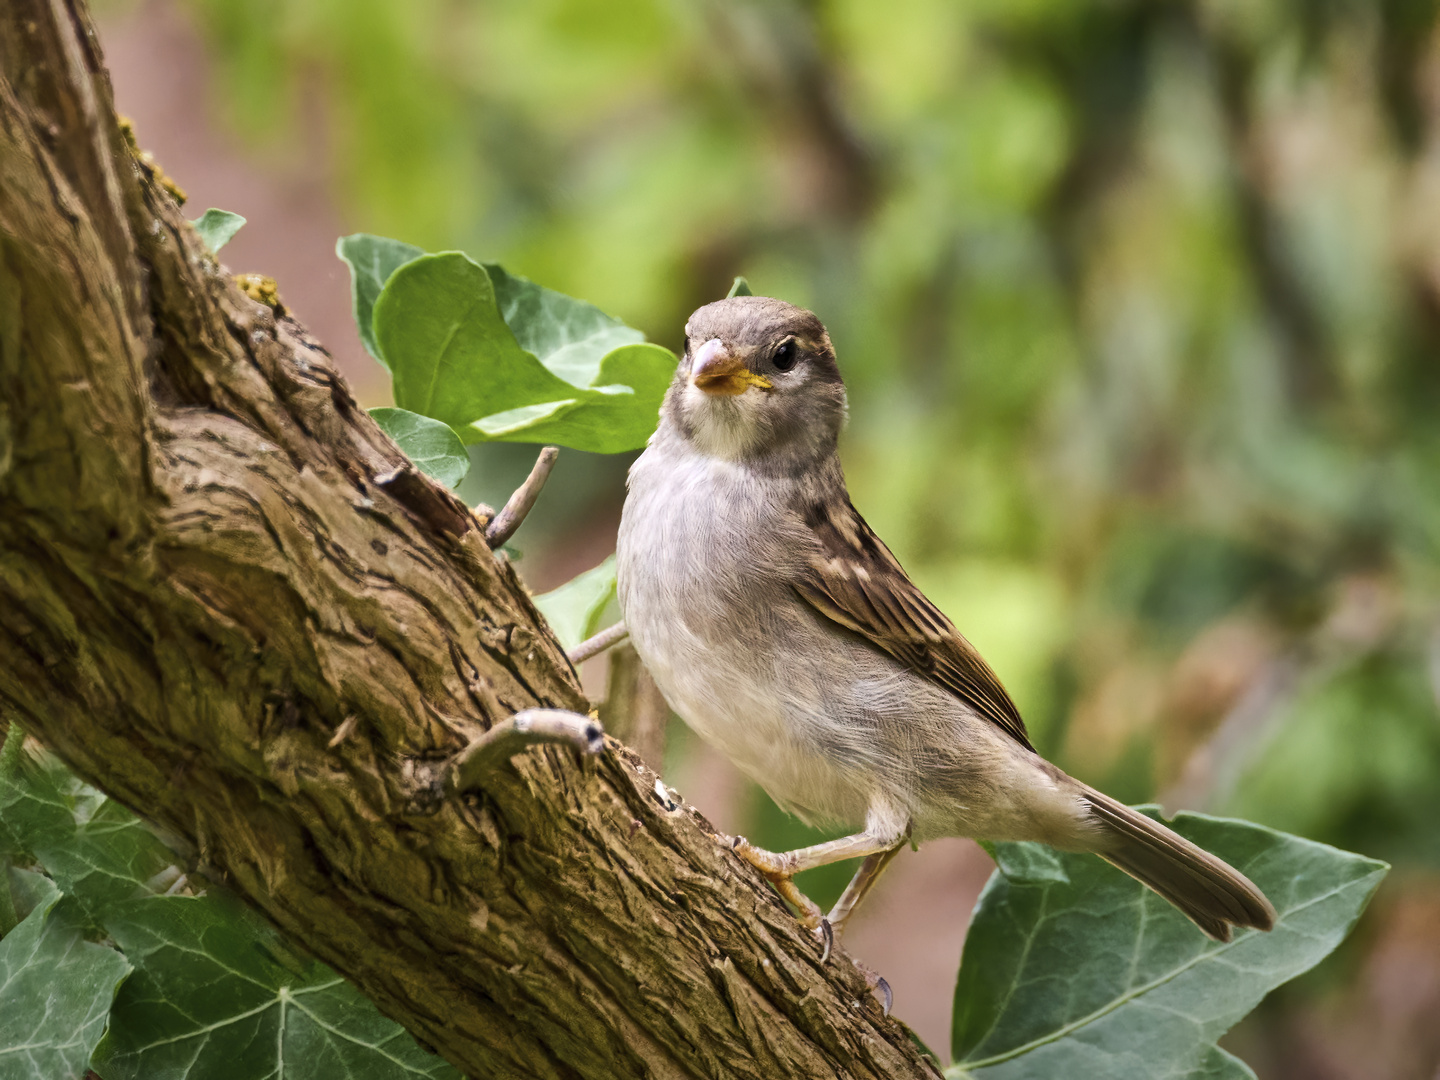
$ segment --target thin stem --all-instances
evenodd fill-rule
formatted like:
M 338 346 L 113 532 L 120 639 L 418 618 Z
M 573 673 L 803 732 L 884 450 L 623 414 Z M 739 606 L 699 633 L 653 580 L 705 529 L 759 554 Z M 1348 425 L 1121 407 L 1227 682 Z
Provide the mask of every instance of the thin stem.
M 523 522 L 537 500 L 558 456 L 558 447 L 548 446 L 542 449 L 528 477 L 513 493 L 505 505 L 486 528 L 486 542 L 492 550 L 500 547 L 510 538 Z
M 579 644 L 566 654 L 572 665 L 577 665 L 623 641 L 628 635 L 628 630 L 623 622 L 618 622 Z

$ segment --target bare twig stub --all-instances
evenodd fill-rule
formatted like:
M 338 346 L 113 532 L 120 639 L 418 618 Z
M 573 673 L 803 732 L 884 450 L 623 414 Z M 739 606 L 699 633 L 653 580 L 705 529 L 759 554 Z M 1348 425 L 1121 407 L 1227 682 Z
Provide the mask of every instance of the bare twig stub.
M 581 643 L 567 653 L 567 657 L 573 665 L 578 665 L 624 640 L 628 635 L 628 630 L 622 621 L 609 627 Z
M 448 792 L 457 793 L 485 786 L 488 777 L 507 762 L 515 754 L 533 745 L 548 744 L 569 745 L 582 754 L 595 755 L 604 751 L 604 733 L 601 723 L 590 717 L 569 711 L 552 709 L 529 709 L 499 723 L 456 755 L 446 773 L 445 786 Z
M 499 548 L 510 538 L 523 522 L 537 500 L 558 457 L 558 447 L 548 446 L 542 449 L 528 477 L 513 493 L 503 508 L 491 521 L 486 529 L 486 541 L 492 549 Z

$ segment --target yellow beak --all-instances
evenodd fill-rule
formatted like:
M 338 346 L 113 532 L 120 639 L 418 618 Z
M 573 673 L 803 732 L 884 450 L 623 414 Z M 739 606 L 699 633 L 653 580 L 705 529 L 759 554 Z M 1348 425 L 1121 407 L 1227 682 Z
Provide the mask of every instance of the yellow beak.
M 701 345 L 694 354 L 691 377 L 692 383 L 707 394 L 730 396 L 742 394 L 751 386 L 769 390 L 773 386 L 767 379 L 749 370 L 740 358 L 730 353 L 719 339 L 710 339 Z

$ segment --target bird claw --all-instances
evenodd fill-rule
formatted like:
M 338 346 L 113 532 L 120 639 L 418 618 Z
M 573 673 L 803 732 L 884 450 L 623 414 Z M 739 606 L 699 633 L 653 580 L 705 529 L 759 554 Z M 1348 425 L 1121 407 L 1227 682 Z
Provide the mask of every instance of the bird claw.
M 834 948 L 834 932 L 831 924 L 828 919 L 822 918 L 819 925 L 815 931 L 823 943 L 822 953 L 820 959 L 820 964 L 824 966 L 828 961 Z
M 863 964 L 856 964 L 864 976 L 867 988 L 876 993 L 880 996 L 884 1016 L 889 1017 L 893 1004 L 893 993 L 887 980 Z

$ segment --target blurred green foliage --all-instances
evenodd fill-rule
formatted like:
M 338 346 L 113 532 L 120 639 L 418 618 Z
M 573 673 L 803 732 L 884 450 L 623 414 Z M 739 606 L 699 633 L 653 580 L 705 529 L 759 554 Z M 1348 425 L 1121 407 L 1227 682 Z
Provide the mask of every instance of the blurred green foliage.
M 280 130 L 318 92 L 337 143 L 339 193 L 354 225 L 436 250 L 458 247 L 595 305 L 675 348 L 687 313 L 746 275 L 754 289 L 814 308 L 831 328 L 851 390 L 852 424 L 844 446 L 854 500 L 922 584 L 994 663 L 1048 754 L 1113 793 L 1235 813 L 1401 862 L 1440 863 L 1433 829 L 1440 789 L 1440 572 L 1440 216 L 1440 50 L 1434 0 L 1122 0 L 877 4 L 856 0 L 534 0 L 186 2 L 209 32 L 233 121 L 258 139 Z M 624 460 L 584 459 L 585 488 L 618 492 Z M 522 473 L 532 455 L 498 449 L 492 459 Z

